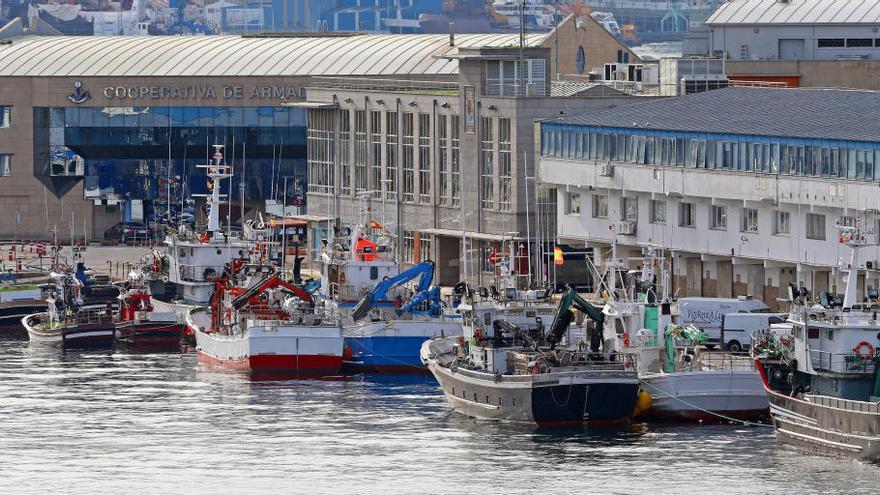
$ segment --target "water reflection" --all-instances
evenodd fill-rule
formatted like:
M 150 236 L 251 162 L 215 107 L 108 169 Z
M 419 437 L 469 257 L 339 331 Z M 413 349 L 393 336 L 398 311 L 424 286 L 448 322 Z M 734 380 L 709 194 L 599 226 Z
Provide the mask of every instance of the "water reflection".
M 723 425 L 703 426 L 658 426 L 639 423 L 624 427 L 549 430 L 476 420 L 452 413 L 432 377 L 360 375 L 343 380 L 301 381 L 255 381 L 239 373 L 216 372 L 199 366 L 192 354 L 62 351 L 14 341 L 0 342 L 0 493 L 33 492 L 91 493 L 117 491 L 196 493 L 312 492 L 319 493 L 689 493 L 876 493 L 880 467 L 852 461 L 810 457 L 777 448 L 771 429 Z

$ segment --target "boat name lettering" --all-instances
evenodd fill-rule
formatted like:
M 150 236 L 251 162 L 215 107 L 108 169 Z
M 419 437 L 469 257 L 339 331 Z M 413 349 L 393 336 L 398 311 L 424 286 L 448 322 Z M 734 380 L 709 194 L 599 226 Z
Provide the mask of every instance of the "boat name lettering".
M 209 99 L 220 98 L 230 100 L 253 99 L 267 99 L 298 98 L 299 88 L 292 86 L 253 86 L 249 88 L 243 86 L 233 85 L 219 87 L 219 90 L 213 86 L 109 86 L 104 88 L 103 93 L 105 98 L 113 100 L 169 99 L 174 100 L 197 99 Z

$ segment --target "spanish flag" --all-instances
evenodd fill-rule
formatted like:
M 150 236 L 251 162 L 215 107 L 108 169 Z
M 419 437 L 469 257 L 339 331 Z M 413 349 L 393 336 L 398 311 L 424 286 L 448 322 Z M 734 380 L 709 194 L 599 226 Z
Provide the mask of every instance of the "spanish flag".
M 555 247 L 554 248 L 554 264 L 557 265 L 563 265 L 564 261 L 563 252 L 561 248 L 562 247 L 557 246 Z
M 376 222 L 375 220 L 371 220 L 370 227 L 372 229 L 380 229 L 384 230 L 384 227 Z

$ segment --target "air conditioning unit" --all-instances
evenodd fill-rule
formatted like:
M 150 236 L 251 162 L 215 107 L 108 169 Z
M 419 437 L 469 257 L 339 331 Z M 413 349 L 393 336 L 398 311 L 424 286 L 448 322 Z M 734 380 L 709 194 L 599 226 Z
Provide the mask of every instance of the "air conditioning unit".
M 636 235 L 637 227 L 637 222 L 630 220 L 627 220 L 619 222 L 618 227 L 618 233 L 622 235 Z
M 600 164 L 599 175 L 603 177 L 614 177 L 614 165 L 609 163 Z

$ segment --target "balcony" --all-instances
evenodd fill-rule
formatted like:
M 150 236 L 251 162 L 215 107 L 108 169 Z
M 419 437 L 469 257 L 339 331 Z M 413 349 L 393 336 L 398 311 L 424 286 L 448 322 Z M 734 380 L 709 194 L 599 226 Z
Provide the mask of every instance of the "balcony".
M 405 80 L 389 79 L 366 79 L 335 77 L 316 77 L 311 79 L 310 88 L 321 89 L 329 89 L 353 91 L 364 91 L 390 93 L 413 93 L 439 95 L 456 95 L 460 92 L 458 82 Z
M 487 80 L 483 89 L 484 96 L 503 97 L 512 97 L 516 98 L 523 97 L 543 97 L 547 96 L 546 86 L 543 81 L 537 82 L 530 82 Z

